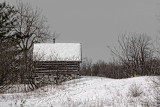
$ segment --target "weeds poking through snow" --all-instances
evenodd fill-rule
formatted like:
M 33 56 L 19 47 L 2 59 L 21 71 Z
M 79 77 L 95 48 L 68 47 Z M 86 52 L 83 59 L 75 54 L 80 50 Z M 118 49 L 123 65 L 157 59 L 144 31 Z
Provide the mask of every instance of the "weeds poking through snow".
M 129 87 L 129 95 L 133 97 L 139 97 L 143 92 L 141 89 L 141 87 L 135 83 L 133 84 Z

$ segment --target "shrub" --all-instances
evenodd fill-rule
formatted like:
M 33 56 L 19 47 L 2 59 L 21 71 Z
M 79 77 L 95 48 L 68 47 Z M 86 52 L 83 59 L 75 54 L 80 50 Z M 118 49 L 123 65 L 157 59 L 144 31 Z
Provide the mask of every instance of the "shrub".
M 133 97 L 139 97 L 143 92 L 140 87 L 141 86 L 139 86 L 135 83 L 133 84 L 129 87 L 129 95 Z

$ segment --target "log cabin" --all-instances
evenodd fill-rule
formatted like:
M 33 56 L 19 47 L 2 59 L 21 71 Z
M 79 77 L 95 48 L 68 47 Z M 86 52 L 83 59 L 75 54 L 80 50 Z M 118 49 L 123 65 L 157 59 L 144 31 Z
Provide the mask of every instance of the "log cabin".
M 82 51 L 81 44 L 79 43 L 35 43 L 33 47 L 33 60 L 35 63 L 35 77 L 34 77 L 36 85 L 37 84 L 41 84 L 39 85 L 46 84 L 56 84 L 60 83 L 64 81 L 70 80 L 76 78 L 78 78 L 80 69 L 80 64 L 82 61 Z

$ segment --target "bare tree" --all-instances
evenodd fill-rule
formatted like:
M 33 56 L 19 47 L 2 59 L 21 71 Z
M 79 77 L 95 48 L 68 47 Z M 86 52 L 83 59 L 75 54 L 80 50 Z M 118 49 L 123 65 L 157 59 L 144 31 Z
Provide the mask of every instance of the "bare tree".
M 44 16 L 43 17 L 39 8 L 33 8 L 30 4 L 26 3 L 24 3 L 21 1 L 17 3 L 17 22 L 15 30 L 17 33 L 16 37 L 21 39 L 21 40 L 19 44 L 19 48 L 23 51 L 30 50 L 32 48 L 33 44 L 39 42 L 43 42 L 47 39 L 49 39 L 49 28 L 46 24 L 47 21 L 45 17 Z
M 20 74 L 21 82 L 25 83 L 24 82 L 24 78 L 28 78 L 30 79 L 26 81 L 30 81 L 30 83 L 33 83 L 32 79 L 33 73 L 34 63 L 32 60 L 32 51 L 33 45 L 34 43 L 45 42 L 45 40 L 49 39 L 50 37 L 49 27 L 47 25 L 47 21 L 45 17 L 44 16 L 43 17 L 39 8 L 33 8 L 30 4 L 26 3 L 21 2 L 23 1 L 18 1 L 20 2 L 17 2 L 17 8 L 16 6 L 17 12 L 17 21 L 15 29 L 14 29 L 16 33 L 16 38 L 19 38 L 19 42 L 18 47 L 21 53 L 20 57 L 20 61 L 21 67 L 20 65 L 21 72 Z
M 126 65 L 125 66 L 126 73 L 127 72 L 131 74 L 131 76 L 142 75 L 148 75 L 149 69 L 147 69 L 148 64 L 147 64 L 151 59 L 152 61 L 153 55 L 153 50 L 152 45 L 151 38 L 145 34 L 130 33 L 129 35 L 123 34 L 123 35 L 119 37 L 118 41 L 119 47 L 120 50 L 116 49 L 117 48 L 111 49 L 110 47 L 111 52 L 118 57 L 122 64 L 122 65 Z

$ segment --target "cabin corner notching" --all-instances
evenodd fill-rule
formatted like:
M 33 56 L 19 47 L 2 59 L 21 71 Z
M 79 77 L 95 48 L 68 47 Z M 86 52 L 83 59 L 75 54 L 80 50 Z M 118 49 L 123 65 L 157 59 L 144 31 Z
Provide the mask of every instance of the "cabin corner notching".
M 79 74 L 80 64 L 82 61 L 82 55 L 81 44 L 79 43 L 36 43 L 38 44 L 34 44 L 33 51 L 33 60 L 35 63 L 35 83 L 38 84 L 58 83 L 76 78 L 77 78 Z

